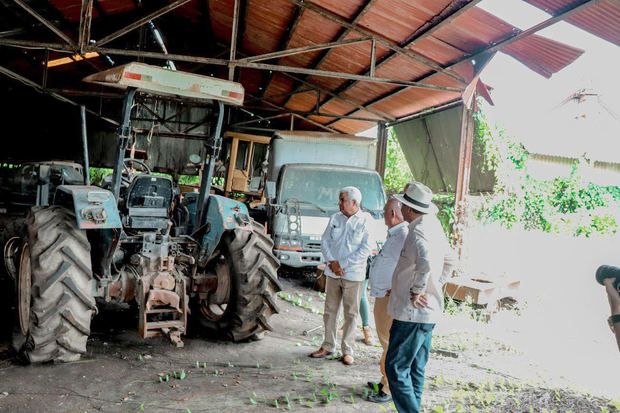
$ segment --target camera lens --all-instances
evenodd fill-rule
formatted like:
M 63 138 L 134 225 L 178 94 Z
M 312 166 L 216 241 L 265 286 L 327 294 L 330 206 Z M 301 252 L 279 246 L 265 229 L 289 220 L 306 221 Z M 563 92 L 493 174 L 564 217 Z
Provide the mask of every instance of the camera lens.
M 620 292 L 620 267 L 609 265 L 601 265 L 596 272 L 596 279 L 599 284 L 603 285 L 603 281 L 608 278 L 614 278 L 614 286 L 616 290 Z

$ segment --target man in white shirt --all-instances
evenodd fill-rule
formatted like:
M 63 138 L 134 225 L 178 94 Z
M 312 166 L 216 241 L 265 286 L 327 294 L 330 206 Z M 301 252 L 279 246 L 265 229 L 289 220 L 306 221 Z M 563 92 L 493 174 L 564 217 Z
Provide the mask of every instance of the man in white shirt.
M 429 357 L 433 328 L 443 313 L 444 301 L 442 288 L 450 275 L 457 261 L 456 256 L 450 247 L 441 225 L 435 214 L 438 210 L 432 202 L 432 191 L 424 185 L 416 182 L 410 186 L 405 194 L 395 196 L 403 204 L 401 209 L 405 220 L 409 223 L 409 232 L 393 275 L 388 312 L 394 319 L 390 332 L 390 340 L 387 353 L 385 367 L 394 403 L 399 412 L 419 413 L 423 388 L 425 366 Z
M 339 307 L 342 301 L 344 313 L 343 335 L 341 344 L 343 356 L 342 360 L 344 364 L 351 365 L 354 361 L 353 356 L 354 336 L 361 295 L 361 289 L 365 276 L 367 259 L 372 249 L 369 237 L 368 225 L 372 218 L 369 214 L 360 209 L 362 198 L 361 192 L 355 187 L 345 187 L 339 193 L 339 207 L 340 211 L 332 216 L 322 237 L 321 250 L 328 265 L 325 270 L 326 280 L 326 298 L 324 311 L 325 339 L 319 350 L 309 355 L 314 358 L 323 358 L 332 354 L 335 348 Z
M 380 365 L 382 375 L 380 383 L 368 382 L 369 386 L 374 389 L 376 385 L 379 389 L 378 394 L 370 396 L 368 400 L 379 403 L 385 403 L 392 400 L 385 371 L 385 361 L 389 340 L 389 332 L 392 322 L 392 318 L 387 312 L 393 272 L 399 259 L 402 248 L 408 233 L 408 224 L 404 219 L 401 212 L 401 204 L 396 198 L 392 198 L 386 203 L 384 211 L 384 220 L 388 230 L 387 238 L 380 252 L 373 259 L 369 270 L 370 296 L 375 297 L 374 316 L 377 334 L 383 350 Z

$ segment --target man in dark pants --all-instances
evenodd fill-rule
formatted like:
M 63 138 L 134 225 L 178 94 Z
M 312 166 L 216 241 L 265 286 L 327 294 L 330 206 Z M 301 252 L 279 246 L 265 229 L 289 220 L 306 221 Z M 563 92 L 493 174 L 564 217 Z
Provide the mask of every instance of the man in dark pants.
M 435 215 L 437 209 L 432 202 L 432 191 L 421 183 L 415 182 L 410 185 L 405 194 L 395 196 L 402 204 L 401 210 L 404 218 L 409 224 L 409 231 L 393 276 L 388 312 L 393 318 L 385 366 L 387 376 L 394 403 L 400 413 L 419 413 L 424 381 L 425 367 L 429 357 L 433 329 L 442 314 L 444 302 L 442 288 L 453 269 L 457 259 L 449 245 L 440 222 Z

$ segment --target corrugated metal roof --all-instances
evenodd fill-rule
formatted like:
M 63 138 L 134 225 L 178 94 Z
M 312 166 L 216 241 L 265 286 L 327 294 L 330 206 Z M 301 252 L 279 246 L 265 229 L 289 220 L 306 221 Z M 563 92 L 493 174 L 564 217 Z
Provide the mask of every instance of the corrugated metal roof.
M 462 89 L 477 77 L 470 56 L 520 33 L 517 28 L 479 8 L 472 6 L 477 0 L 307 0 L 301 3 L 296 0 L 240 0 L 242 17 L 237 48 L 240 58 L 324 43 L 349 40 L 371 35 L 377 38 L 375 77 Z M 371 119 L 393 120 L 460 98 L 459 92 L 429 89 L 386 83 L 320 76 L 315 74 L 281 73 L 237 66 L 238 78 L 248 92 L 246 106 L 255 111 L 257 106 L 270 110 L 291 110 L 300 114 L 297 127 L 317 128 L 315 122 L 345 133 L 355 133 L 373 126 Z M 192 0 L 155 21 L 169 46 L 169 53 L 227 59 L 227 46 L 231 38 L 235 2 L 231 0 Z M 317 50 L 268 60 L 264 63 L 365 76 L 370 71 L 371 43 L 367 41 L 330 49 Z M 574 61 L 584 51 L 537 35 L 530 35 L 504 46 L 502 50 L 542 75 L 547 77 Z M 93 13 L 93 39 L 98 39 L 171 2 L 165 1 L 142 2 L 138 11 L 133 0 L 97 0 Z M 616 2 L 602 2 L 569 17 L 570 22 L 618 43 L 620 10 Z M 66 34 L 77 33 L 82 0 L 50 0 L 49 5 L 61 17 L 58 25 Z M 228 73 L 227 67 L 177 61 L 178 69 L 225 77 Z M 583 3 L 575 0 L 525 0 L 554 14 Z M 134 48 L 138 38 L 137 29 L 105 45 L 115 49 Z M 77 79 L 92 72 L 92 68 L 82 64 L 49 71 L 52 77 L 61 72 L 75 70 L 73 78 Z M 42 61 L 42 52 L 31 58 L 29 77 L 40 79 L 41 67 L 31 64 Z M 448 14 L 461 7 L 468 8 L 446 24 L 434 28 Z M 43 29 L 34 30 L 35 38 L 47 42 L 52 33 Z M 115 64 L 121 64 L 137 58 L 112 54 Z M 0 63 L 19 68 L 13 54 L 5 54 L 13 60 L 8 62 L 0 57 Z M 153 41 L 142 46 L 150 51 L 161 52 Z M 345 115 L 359 119 L 340 119 L 325 115 Z M 429 28 L 434 29 L 430 35 L 419 37 Z M 100 58 L 97 64 L 105 66 L 107 62 Z M 43 14 L 51 19 L 53 13 Z
M 608 41 L 620 46 L 620 2 L 616 1 L 602 1 L 577 14 L 566 19 L 566 21 L 580 28 L 596 35 Z M 581 0 L 524 0 L 527 2 L 539 8 L 552 15 L 555 15 L 565 10 L 576 6 L 584 2 Z

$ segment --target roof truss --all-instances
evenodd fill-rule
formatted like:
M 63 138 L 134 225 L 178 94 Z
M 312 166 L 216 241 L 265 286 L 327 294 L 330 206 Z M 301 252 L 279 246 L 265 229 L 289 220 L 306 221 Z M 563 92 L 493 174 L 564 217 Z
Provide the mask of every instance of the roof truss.
M 361 20 L 375 4 L 377 0 L 365 0 L 348 20 L 308 0 L 287 0 L 295 6 L 295 10 L 279 43 L 279 50 L 252 56 L 240 48 L 247 26 L 246 17 L 252 5 L 250 0 L 234 0 L 234 8 L 231 38 L 227 58 L 213 54 L 209 56 L 196 56 L 179 53 L 168 53 L 107 47 L 102 47 L 152 20 L 156 19 L 189 2 L 189 0 L 176 0 L 95 41 L 91 41 L 93 7 L 106 19 L 98 0 L 82 0 L 78 27 L 75 40 L 68 34 L 66 21 L 59 25 L 21 0 L 11 0 L 60 39 L 61 43 L 10 38 L 25 32 L 21 28 L 0 32 L 0 45 L 13 47 L 46 50 L 46 62 L 50 50 L 67 54 L 94 52 L 104 55 L 167 60 L 217 66 L 228 69 L 228 79 L 236 78 L 235 68 L 242 68 L 264 71 L 258 93 L 249 95 L 249 102 L 261 102 L 271 108 L 259 107 L 266 111 L 279 110 L 294 114 L 290 118 L 306 121 L 321 129 L 333 131 L 332 125 L 342 119 L 381 122 L 393 122 L 398 119 L 372 107 L 411 88 L 453 92 L 462 95 L 466 81 L 453 70 L 463 62 L 480 59 L 489 54 L 599 3 L 606 0 L 586 0 L 524 31 L 515 33 L 498 42 L 467 53 L 461 58 L 443 65 L 423 56 L 410 47 L 450 24 L 457 18 L 476 6 L 481 0 L 454 0 L 439 13 L 424 24 L 401 43 L 397 43 L 378 33 L 373 32 L 360 25 Z M 332 41 L 293 48 L 288 47 L 304 14 L 308 10 L 342 27 Z M 319 69 L 335 49 L 358 44 L 362 42 L 370 42 L 370 57 L 367 67 L 360 73 L 349 73 Z M 427 67 L 429 72 L 421 77 L 408 80 L 377 77 L 376 71 L 398 56 L 403 56 Z M 399 86 L 396 90 L 366 101 L 353 100 L 342 95 L 361 82 L 366 82 Z M 314 110 L 292 110 L 288 105 L 292 97 L 312 91 L 316 94 L 316 104 Z M 274 73 L 281 73 L 294 81 L 292 91 L 285 93 L 266 94 L 269 85 L 273 80 Z M 282 64 L 282 58 L 317 51 L 323 51 L 309 67 L 301 67 Z M 338 88 L 322 87 L 308 79 L 312 76 L 342 79 L 348 80 Z M 336 99 L 356 108 L 344 114 L 327 113 L 324 108 Z M 440 73 L 460 83 L 463 87 L 450 87 L 427 83 Z M 57 88 L 48 92 L 56 97 L 66 94 L 80 96 L 80 91 L 64 88 Z M 377 43 L 390 50 L 385 56 L 376 60 Z M 46 65 L 42 85 L 30 80 L 29 86 L 46 89 L 47 69 Z M 310 116 L 335 118 L 326 124 L 314 121 Z M 284 102 L 276 103 L 269 100 L 287 96 Z M 360 34 L 362 38 L 346 39 L 352 33 Z M 376 118 L 355 114 L 358 112 L 368 112 Z M 82 96 L 93 92 L 83 91 Z M 8 75 L 5 67 L 2 74 Z M 254 105 L 251 110 L 259 110 Z

